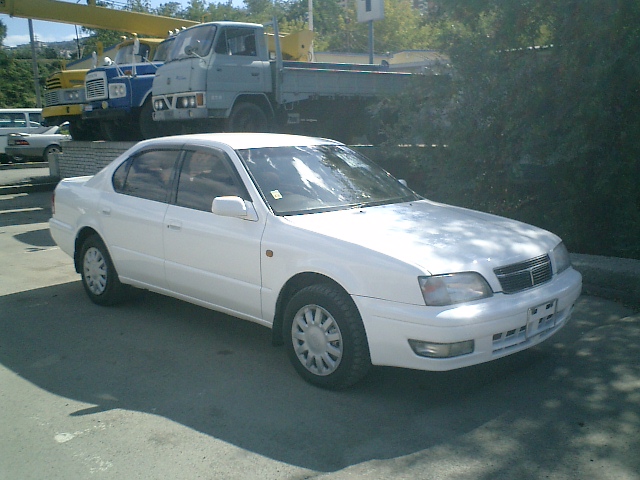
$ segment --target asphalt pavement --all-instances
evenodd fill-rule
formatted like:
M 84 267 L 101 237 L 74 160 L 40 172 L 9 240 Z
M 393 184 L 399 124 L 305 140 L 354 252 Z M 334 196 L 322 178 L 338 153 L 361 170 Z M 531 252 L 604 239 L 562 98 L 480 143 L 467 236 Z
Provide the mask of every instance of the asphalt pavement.
M 344 392 L 323 391 L 302 381 L 288 362 L 283 348 L 271 348 L 269 330 L 261 326 L 148 292 L 126 304 L 104 309 L 86 299 L 70 258 L 58 249 L 49 235 L 50 193 L 44 190 L 54 188 L 45 166 L 24 165 L 0 171 L 0 199 L 0 479 L 55 480 L 134 478 L 156 479 L 391 480 L 512 480 L 640 480 L 640 354 L 640 310 L 584 294 L 577 303 L 571 322 L 550 340 L 527 351 L 473 367 L 447 372 L 425 372 L 376 366 L 362 383 Z M 637 285 L 638 261 L 574 255 L 574 265 L 583 272 L 587 291 L 593 285 L 614 298 Z

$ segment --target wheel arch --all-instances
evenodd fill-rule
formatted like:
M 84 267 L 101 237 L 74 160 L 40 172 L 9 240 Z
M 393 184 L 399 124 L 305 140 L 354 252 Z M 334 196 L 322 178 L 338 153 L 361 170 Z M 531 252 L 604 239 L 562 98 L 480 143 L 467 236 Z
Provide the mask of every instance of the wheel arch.
M 102 239 L 96 230 L 91 227 L 86 226 L 81 229 L 76 236 L 74 247 L 74 264 L 76 272 L 79 273 L 81 272 L 81 260 L 80 256 L 83 244 L 89 236 L 95 235 Z
M 352 301 L 350 296 L 345 288 L 340 284 L 326 275 L 314 272 L 301 272 L 290 278 L 283 286 L 278 296 L 272 328 L 272 345 L 281 345 L 285 342 L 282 329 L 284 322 L 284 313 L 291 298 L 302 289 L 312 285 L 323 284 L 334 286 L 339 289 Z M 353 306 L 357 309 L 355 302 Z
M 234 108 L 241 103 L 252 103 L 261 108 L 268 117 L 273 118 L 275 113 L 273 107 L 271 103 L 265 94 L 241 94 L 236 97 L 230 110 L 229 111 L 229 116 Z

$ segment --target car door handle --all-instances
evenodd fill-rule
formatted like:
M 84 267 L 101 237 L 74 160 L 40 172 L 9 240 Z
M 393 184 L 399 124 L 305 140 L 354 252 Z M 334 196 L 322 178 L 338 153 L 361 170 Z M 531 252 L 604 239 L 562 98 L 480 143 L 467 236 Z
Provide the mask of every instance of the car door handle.
M 256 77 L 260 76 L 260 72 L 253 72 L 250 74 L 254 77 Z
M 102 210 L 102 214 L 106 216 L 110 216 L 111 214 L 111 208 L 107 207 L 103 207 Z
M 172 221 L 167 224 L 167 228 L 171 230 L 177 231 L 181 230 L 182 225 L 181 222 L 176 221 Z

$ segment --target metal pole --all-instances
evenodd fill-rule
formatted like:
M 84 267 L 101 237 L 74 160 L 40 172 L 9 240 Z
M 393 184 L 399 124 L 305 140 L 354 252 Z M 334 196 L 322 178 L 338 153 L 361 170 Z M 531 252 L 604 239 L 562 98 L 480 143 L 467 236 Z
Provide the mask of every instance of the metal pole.
M 369 63 L 372 64 L 374 63 L 374 33 L 373 20 L 371 20 L 367 23 L 369 23 Z
M 313 32 L 314 28 L 313 19 L 313 0 L 308 0 L 308 6 L 309 14 L 308 12 L 309 19 L 308 17 L 309 25 L 309 30 Z M 313 44 L 313 39 L 312 37 L 311 44 L 309 50 L 309 60 L 313 62 L 315 59 Z
M 34 83 L 36 98 L 36 104 L 37 108 L 42 108 L 42 104 L 40 88 L 39 81 L 39 74 L 37 62 L 35 43 L 34 36 L 32 19 L 29 17 L 28 21 L 31 45 L 32 57 L 33 72 L 34 78 Z

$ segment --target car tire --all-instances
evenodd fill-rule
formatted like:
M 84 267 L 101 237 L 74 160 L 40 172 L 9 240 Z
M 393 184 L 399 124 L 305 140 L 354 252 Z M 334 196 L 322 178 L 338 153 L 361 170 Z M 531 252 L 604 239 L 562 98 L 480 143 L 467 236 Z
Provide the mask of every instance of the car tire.
M 366 333 L 359 313 L 350 296 L 336 286 L 328 284 L 318 284 L 303 288 L 292 297 L 287 306 L 283 325 L 285 342 L 289 359 L 298 373 L 309 383 L 328 389 L 342 389 L 353 385 L 366 376 L 371 364 Z
M 58 145 L 49 145 L 44 151 L 43 156 L 43 160 L 50 163 L 53 159 L 53 155 L 61 153 L 62 151 L 61 147 Z
M 113 264 L 107 249 L 101 239 L 96 235 L 91 235 L 86 239 L 82 245 L 80 257 L 80 267 L 83 286 L 91 301 L 99 305 L 112 305 L 121 302 L 125 297 L 125 287 L 119 280 L 117 272 Z
M 269 118 L 262 108 L 253 103 L 247 102 L 242 102 L 235 105 L 227 121 L 226 130 L 230 132 L 270 132 L 270 123 Z

